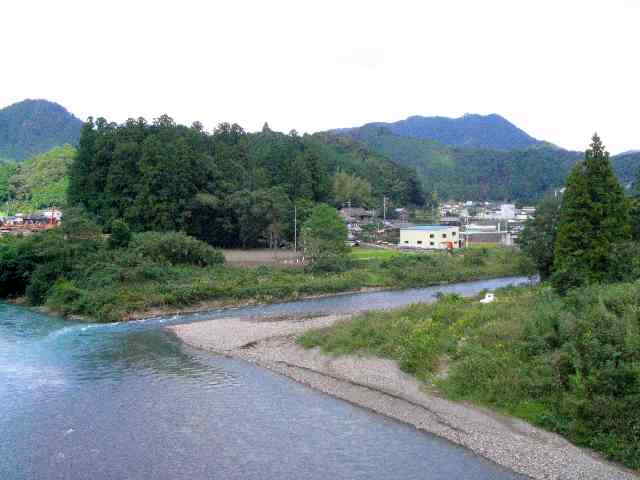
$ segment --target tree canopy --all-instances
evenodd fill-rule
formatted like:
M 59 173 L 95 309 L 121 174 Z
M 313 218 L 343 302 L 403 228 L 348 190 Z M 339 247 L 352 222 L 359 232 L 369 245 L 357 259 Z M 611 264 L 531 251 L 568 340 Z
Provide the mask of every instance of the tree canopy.
M 0 210 L 6 210 L 12 213 L 17 212 L 30 212 L 40 209 L 51 207 L 63 207 L 66 203 L 66 196 L 69 178 L 68 172 L 76 153 L 75 149 L 69 145 L 54 148 L 47 152 L 33 157 L 19 164 L 12 163 L 0 164 L 0 203 L 4 203 Z
M 424 195 L 411 170 L 400 167 L 352 142 L 340 146 L 326 142 L 323 136 L 300 136 L 294 131 L 286 135 L 264 128 L 261 133 L 247 134 L 239 125 L 222 123 L 209 135 L 199 123 L 189 127 L 178 125 L 165 114 L 151 123 L 141 118 L 119 125 L 103 119 L 90 119 L 83 127 L 76 157 L 70 171 L 69 204 L 80 206 L 92 214 L 102 226 L 109 227 L 115 219 L 123 220 L 133 231 L 183 231 L 215 245 L 230 246 L 276 245 L 293 238 L 293 204 L 301 201 L 338 203 L 333 191 L 333 177 L 337 171 L 349 176 L 358 175 L 359 185 L 371 185 L 365 189 L 368 202 L 386 196 L 398 204 L 424 201 Z
M 584 161 L 577 163 L 571 171 L 563 198 L 557 235 L 555 242 L 553 284 L 561 291 L 585 284 L 612 281 L 616 280 L 616 247 L 631 238 L 630 222 L 628 204 L 621 186 L 613 173 L 608 154 L 598 136 L 594 135 L 590 148 L 586 152 Z

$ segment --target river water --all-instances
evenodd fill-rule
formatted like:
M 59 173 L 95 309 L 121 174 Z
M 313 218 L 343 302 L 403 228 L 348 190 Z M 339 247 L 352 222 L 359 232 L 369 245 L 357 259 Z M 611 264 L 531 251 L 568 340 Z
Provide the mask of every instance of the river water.
M 208 354 L 186 347 L 162 330 L 162 326 L 228 316 L 230 311 L 216 311 L 180 316 L 161 317 L 135 322 L 111 324 L 76 324 L 20 307 L 0 303 L 0 480 L 45 479 L 430 479 L 510 479 L 523 478 L 446 441 L 315 391 L 266 370 L 241 361 Z M 469 294 L 527 280 L 519 277 L 413 290 L 346 295 L 280 304 L 233 309 L 233 317 L 277 316 L 290 314 L 347 312 L 394 307 L 432 299 L 439 291 Z

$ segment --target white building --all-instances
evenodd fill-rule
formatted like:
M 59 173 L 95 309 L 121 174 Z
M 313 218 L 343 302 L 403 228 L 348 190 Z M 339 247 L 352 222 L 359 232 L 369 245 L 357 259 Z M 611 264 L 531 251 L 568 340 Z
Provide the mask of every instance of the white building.
M 458 226 L 434 225 L 420 225 L 412 227 L 400 229 L 400 238 L 399 247 L 404 248 L 444 249 L 449 249 L 460 248 L 462 245 Z
M 499 217 L 503 219 L 508 219 L 515 218 L 516 216 L 516 209 L 514 204 L 502 204 L 500 207 L 500 212 Z

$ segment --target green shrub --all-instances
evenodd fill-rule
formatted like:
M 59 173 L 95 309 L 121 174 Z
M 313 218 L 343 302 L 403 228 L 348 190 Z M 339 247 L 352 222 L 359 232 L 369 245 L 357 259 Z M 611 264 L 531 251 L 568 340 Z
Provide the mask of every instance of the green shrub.
M 126 248 L 129 244 L 131 240 L 132 236 L 131 232 L 128 226 L 124 221 L 118 219 L 114 220 L 111 226 L 111 235 L 108 243 L 110 248 L 114 249 L 119 248 Z
M 496 291 L 497 302 L 482 306 L 477 300 L 444 295 L 433 305 L 420 304 L 396 311 L 368 313 L 325 330 L 305 333 L 298 341 L 306 347 L 320 346 L 323 350 L 335 354 L 367 353 L 396 359 L 402 369 L 430 382 L 435 380 L 442 391 L 453 398 L 487 404 L 563 434 L 576 443 L 595 449 L 632 468 L 640 468 L 640 315 L 640 283 L 626 283 L 577 289 L 562 297 L 546 286 L 531 288 L 507 288 Z M 444 359 L 448 367 L 448 375 L 435 378 L 434 374 Z
M 464 254 L 463 261 L 463 266 L 475 267 L 479 267 L 485 265 L 487 257 L 487 249 L 482 248 L 480 249 L 467 249 Z
M 307 266 L 306 270 L 313 273 L 338 273 L 345 272 L 351 268 L 353 262 L 351 258 L 344 254 L 336 254 L 329 252 L 324 252 L 318 255 L 311 264 Z
M 201 241 L 180 232 L 169 232 L 165 233 L 155 232 L 146 232 L 134 235 L 131 244 L 131 248 L 135 250 L 145 257 L 161 263 L 166 262 L 173 265 L 182 264 L 187 264 L 199 266 L 204 266 L 219 265 L 224 263 L 224 256 L 222 252 Z
M 29 284 L 26 290 L 26 295 L 28 300 L 31 305 L 42 305 L 45 301 L 49 291 L 58 278 L 64 274 L 66 269 L 64 267 L 60 262 L 52 262 L 39 265 L 34 271 L 31 276 Z
M 80 305 L 86 294 L 83 290 L 79 288 L 72 282 L 61 277 L 50 289 L 46 304 L 63 314 L 72 313 L 85 313 Z
M 33 248 L 33 241 L 27 238 L 17 237 L 8 237 L 0 239 L 0 297 L 8 297 L 22 295 L 25 291 L 29 282 L 30 277 L 38 262 L 37 254 Z

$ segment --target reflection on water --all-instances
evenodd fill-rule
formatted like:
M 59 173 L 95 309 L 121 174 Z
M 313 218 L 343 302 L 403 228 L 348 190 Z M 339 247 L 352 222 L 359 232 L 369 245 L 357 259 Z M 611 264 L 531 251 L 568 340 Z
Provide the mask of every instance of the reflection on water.
M 211 356 L 185 347 L 157 327 L 162 325 L 225 316 L 229 312 L 208 312 L 179 318 L 165 317 L 127 324 L 93 325 L 74 324 L 18 307 L 0 304 L 0 479 L 148 479 L 224 479 L 353 478 L 505 479 L 520 478 L 447 442 L 324 395 L 252 365 L 219 356 Z M 409 303 L 435 295 L 436 289 L 343 296 L 234 310 L 234 316 L 276 315 L 312 312 L 350 311 Z M 494 287 L 485 284 L 459 287 L 465 292 Z

